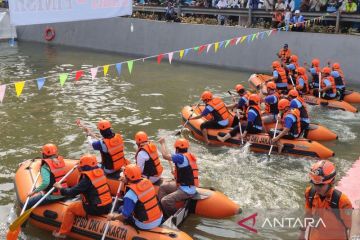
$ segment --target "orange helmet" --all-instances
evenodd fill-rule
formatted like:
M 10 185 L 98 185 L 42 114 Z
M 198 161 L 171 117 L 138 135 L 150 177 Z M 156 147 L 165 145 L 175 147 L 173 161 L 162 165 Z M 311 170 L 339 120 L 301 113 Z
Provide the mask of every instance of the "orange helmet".
M 81 167 L 88 166 L 93 167 L 97 166 L 98 163 L 97 162 L 96 156 L 94 156 L 96 155 L 87 154 L 83 155 L 80 159 L 80 161 L 79 166 Z
M 58 150 L 56 146 L 57 145 L 51 144 L 47 144 L 43 146 L 42 149 L 42 154 L 43 154 L 47 156 L 58 155 Z
M 243 86 L 244 85 L 239 84 L 238 83 L 235 87 L 236 92 L 238 92 L 242 90 L 245 90 Z
M 137 144 L 141 144 L 141 143 L 149 141 L 148 140 L 148 136 L 145 132 L 141 131 L 140 131 L 136 133 L 135 136 L 135 140 Z
M 183 138 L 180 138 L 176 140 L 174 144 L 175 149 L 176 148 L 183 149 L 188 149 L 189 147 L 189 141 Z
M 330 74 L 331 73 L 331 69 L 329 67 L 325 67 L 322 69 L 322 73 L 326 74 Z
M 135 181 L 141 179 L 141 171 L 140 167 L 139 167 L 135 164 L 129 164 L 125 166 L 124 173 L 125 177 L 131 181 Z
M 278 108 L 279 110 L 283 110 L 288 107 L 290 107 L 290 103 L 288 99 L 281 99 L 278 103 Z
M 213 98 L 213 94 L 209 91 L 204 91 L 201 96 L 201 99 L 204 101 L 209 101 Z
M 109 128 L 111 128 L 111 123 L 107 120 L 100 120 L 97 125 L 97 128 L 100 130 L 105 130 Z
M 288 92 L 288 96 L 290 96 L 294 98 L 298 97 L 299 95 L 298 91 L 294 89 L 293 89 Z
M 334 165 L 334 164 L 327 160 L 321 160 L 312 165 L 309 175 L 310 178 L 312 183 L 317 184 L 328 184 L 332 182 L 335 178 L 336 174 L 336 169 Z
M 275 68 L 281 67 L 281 65 L 279 61 L 273 61 L 272 63 L 272 67 Z
M 269 89 L 276 90 L 276 84 L 273 82 L 268 82 L 266 85 L 267 88 Z
M 338 63 L 333 63 L 333 67 L 332 65 L 333 69 L 340 69 L 340 64 Z
M 320 60 L 318 59 L 313 59 L 312 61 L 312 65 L 315 67 L 319 67 L 320 63 Z
M 296 55 L 291 55 L 290 57 L 290 61 L 293 62 L 298 62 L 298 56 Z
M 255 103 L 256 104 L 260 104 L 260 100 L 261 100 L 259 96 L 256 94 L 251 94 L 249 97 L 249 105 L 251 101 Z
M 303 67 L 298 67 L 296 70 L 299 74 L 304 75 L 306 74 L 306 69 Z

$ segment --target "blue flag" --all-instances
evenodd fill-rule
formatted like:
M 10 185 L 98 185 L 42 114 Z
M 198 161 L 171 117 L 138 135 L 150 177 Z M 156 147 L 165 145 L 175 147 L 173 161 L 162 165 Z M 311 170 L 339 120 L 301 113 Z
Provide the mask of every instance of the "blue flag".
M 42 90 L 40 89 L 44 86 L 45 80 L 45 78 L 38 78 L 37 81 L 38 90 Z
M 116 66 L 116 70 L 117 70 L 119 77 L 121 75 L 122 63 L 118 63 L 114 66 Z

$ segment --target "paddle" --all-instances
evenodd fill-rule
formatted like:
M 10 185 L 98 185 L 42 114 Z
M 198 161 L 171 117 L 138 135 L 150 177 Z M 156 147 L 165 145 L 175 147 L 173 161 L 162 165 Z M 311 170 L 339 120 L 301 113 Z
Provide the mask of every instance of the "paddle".
M 277 120 L 275 126 L 274 135 L 273 133 L 273 138 L 275 138 L 277 130 L 279 119 L 279 115 L 277 115 Z M 274 145 L 273 144 L 272 142 L 268 155 L 268 159 L 270 159 L 270 156 Z
M 318 93 L 318 97 L 320 100 L 321 96 L 321 92 L 320 94 L 321 86 L 320 88 L 321 82 L 321 72 L 319 72 L 319 80 Z
M 119 197 L 121 189 L 122 189 L 124 184 L 121 180 L 119 186 L 120 187 L 118 187 L 115 199 L 112 206 L 110 213 L 111 214 L 113 213 Z M 101 240 L 104 240 L 106 236 L 109 226 L 110 222 L 110 220 L 108 220 L 106 224 L 106 226 L 102 236 Z
M 293 86 L 294 89 L 296 89 L 296 87 L 293 80 L 292 76 L 289 74 L 289 77 Z
M 181 135 L 182 132 L 185 127 L 189 121 L 190 117 L 191 118 L 195 111 L 193 109 L 193 111 L 188 118 L 182 127 L 175 135 L 177 136 Z M 195 109 L 198 107 L 201 102 L 201 101 L 200 99 L 195 107 Z
M 13 231 L 8 231 L 7 236 L 7 240 L 15 240 L 17 239 L 21 229 L 19 226 L 18 228 Z M 39 171 L 31 188 L 29 193 L 31 193 L 34 189 L 39 177 L 41 173 L 40 171 Z M 31 196 L 28 196 L 22 209 L 20 215 L 22 215 L 25 211 L 29 201 L 30 197 Z
M 14 231 L 24 223 L 30 216 L 30 215 L 34 209 L 42 203 L 55 189 L 55 187 L 52 187 L 35 205 L 31 208 L 27 210 L 16 219 L 9 227 L 10 231 Z M 75 170 L 78 165 L 79 164 L 76 164 L 59 182 L 60 184 Z
M 76 122 L 77 126 L 83 129 L 85 133 L 86 133 L 92 137 L 97 139 L 101 138 L 99 136 L 94 133 L 87 127 L 82 123 L 81 124 L 81 120 L 79 119 L 80 118 L 76 119 Z
M 239 120 L 241 120 L 239 110 L 237 107 L 236 111 L 239 123 L 238 123 L 241 139 L 241 144 L 243 145 L 244 143 L 242 131 L 241 121 Z M 227 92 L 232 96 L 233 96 L 230 90 Z M 235 104 L 235 100 L 233 97 L 233 101 Z

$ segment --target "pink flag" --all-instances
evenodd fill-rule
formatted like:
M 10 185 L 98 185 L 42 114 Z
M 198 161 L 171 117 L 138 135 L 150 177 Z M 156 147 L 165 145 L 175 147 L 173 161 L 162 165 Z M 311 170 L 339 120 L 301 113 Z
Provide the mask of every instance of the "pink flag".
M 98 70 L 98 69 L 96 66 L 95 68 L 91 68 L 90 70 L 92 78 L 92 80 L 94 80 L 97 74 Z
M 0 103 L 2 103 L 5 95 L 6 85 L 4 84 L 5 85 L 0 85 Z
M 169 54 L 168 52 L 168 57 L 170 65 L 172 63 L 173 53 L 174 52 L 170 52 Z

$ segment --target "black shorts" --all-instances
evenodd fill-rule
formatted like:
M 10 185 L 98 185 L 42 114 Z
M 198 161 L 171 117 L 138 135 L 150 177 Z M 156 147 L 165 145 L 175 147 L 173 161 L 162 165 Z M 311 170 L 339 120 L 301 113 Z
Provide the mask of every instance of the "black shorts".
M 217 121 L 213 120 L 208 120 L 210 121 L 207 121 L 201 124 L 200 127 L 201 130 L 206 129 L 222 129 L 227 127 L 228 126 L 223 126 L 219 125 Z

